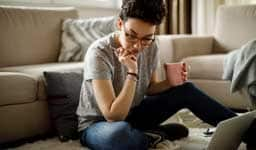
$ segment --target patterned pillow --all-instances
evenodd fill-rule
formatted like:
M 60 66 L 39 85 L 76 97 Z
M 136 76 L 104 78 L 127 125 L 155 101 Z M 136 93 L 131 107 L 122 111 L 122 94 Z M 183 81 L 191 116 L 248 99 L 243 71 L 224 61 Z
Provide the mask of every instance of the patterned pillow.
M 63 21 L 62 28 L 63 32 L 62 33 L 62 44 L 60 54 L 58 60 L 60 62 L 82 61 L 85 54 L 87 50 L 91 43 L 100 38 L 116 30 L 116 17 L 112 16 L 110 17 L 104 17 L 85 19 L 67 19 Z

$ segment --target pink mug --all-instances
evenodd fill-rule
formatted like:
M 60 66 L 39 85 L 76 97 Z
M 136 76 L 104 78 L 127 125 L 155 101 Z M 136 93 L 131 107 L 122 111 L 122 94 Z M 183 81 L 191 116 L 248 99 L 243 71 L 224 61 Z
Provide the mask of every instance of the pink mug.
M 183 62 L 177 62 L 175 63 L 166 63 L 164 64 L 166 75 L 166 77 L 168 81 L 171 85 L 180 85 L 184 83 L 186 79 L 184 79 L 183 75 L 184 74 L 182 73 L 187 71 L 186 64 Z

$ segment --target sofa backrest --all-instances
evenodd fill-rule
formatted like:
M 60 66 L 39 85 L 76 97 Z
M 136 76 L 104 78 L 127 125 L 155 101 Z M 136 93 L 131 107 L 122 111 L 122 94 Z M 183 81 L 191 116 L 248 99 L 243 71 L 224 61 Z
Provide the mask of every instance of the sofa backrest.
M 215 40 L 214 51 L 217 52 L 226 52 L 239 48 L 244 44 L 250 40 L 256 38 L 256 5 L 247 5 L 227 6 L 223 5 L 218 8 L 216 16 L 216 23 L 214 37 L 215 35 Z
M 77 18 L 78 14 L 75 8 L 71 7 L 34 7 L 12 6 L 0 6 L 0 67 L 22 65 L 35 64 L 51 62 L 57 61 L 61 43 L 61 24 L 64 18 Z

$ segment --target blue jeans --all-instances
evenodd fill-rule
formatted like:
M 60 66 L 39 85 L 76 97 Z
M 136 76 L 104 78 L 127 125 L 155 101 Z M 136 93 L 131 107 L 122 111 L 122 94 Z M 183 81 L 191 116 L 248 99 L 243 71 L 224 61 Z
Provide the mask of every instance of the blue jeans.
M 163 122 L 173 115 L 178 111 L 184 108 L 187 108 L 191 111 L 198 117 L 205 122 L 215 126 L 221 121 L 232 117 L 236 116 L 236 114 L 213 99 L 208 96 L 199 89 L 189 82 L 182 85 L 172 88 L 164 92 L 151 96 L 147 96 L 141 103 L 141 104 L 131 109 L 129 114 L 125 121 L 115 122 L 108 122 L 104 121 L 98 122 L 93 124 L 83 131 L 80 140 L 82 145 L 85 145 L 94 150 L 129 150 L 127 149 L 141 150 L 148 149 L 148 140 L 143 133 L 144 130 L 148 130 L 156 128 Z

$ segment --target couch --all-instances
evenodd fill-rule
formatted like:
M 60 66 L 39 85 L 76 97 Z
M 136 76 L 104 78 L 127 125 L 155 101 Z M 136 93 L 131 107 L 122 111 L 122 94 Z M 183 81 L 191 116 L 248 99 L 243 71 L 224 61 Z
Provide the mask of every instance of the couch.
M 191 68 L 189 74 L 189 79 L 209 95 L 226 106 L 238 110 L 245 110 L 252 109 L 253 106 L 249 98 L 245 88 L 233 93 L 230 92 L 230 88 L 231 82 L 222 79 L 223 69 L 223 63 L 226 55 L 230 52 L 239 48 L 246 43 L 256 37 L 256 5 L 249 5 L 227 6 L 223 5 L 217 8 L 216 23 L 213 35 L 200 36 L 196 35 L 161 35 L 161 41 L 160 48 L 161 65 L 165 62 L 170 62 L 185 61 Z M 162 74 L 162 78 L 164 78 L 164 74 L 160 69 L 158 73 Z
M 52 128 L 48 109 L 47 100 L 43 71 L 56 71 L 78 69 L 83 69 L 83 62 L 58 62 L 58 56 L 60 52 L 61 42 L 61 24 L 64 18 L 79 18 L 76 8 L 66 7 L 48 8 L 13 6 L 0 6 L 0 84 L 0 144 L 38 135 L 42 135 L 50 132 Z M 254 27 L 255 23 L 255 15 L 251 17 L 250 12 L 255 11 L 256 6 L 247 6 L 245 7 L 221 7 L 218 12 L 218 20 L 216 32 L 214 36 L 208 36 L 172 35 L 164 35 L 158 36 L 160 48 L 160 62 L 161 66 L 166 62 L 184 61 L 191 65 L 190 79 L 206 92 L 224 104 L 231 107 L 238 108 L 248 108 L 248 103 L 242 92 L 231 94 L 229 92 L 229 82 L 221 80 L 222 62 L 225 55 L 228 51 L 237 48 L 253 36 L 255 37 Z M 164 75 L 163 67 L 159 67 L 158 72 L 163 79 Z M 226 20 L 233 17 L 231 13 L 237 14 L 237 20 Z M 232 31 L 236 30 L 237 34 Z M 218 53 L 222 52 L 222 54 L 215 54 Z
M 81 62 L 58 63 L 57 59 L 60 51 L 61 41 L 61 24 L 64 18 L 78 18 L 78 13 L 76 9 L 70 7 L 50 8 L 27 7 L 17 6 L 0 6 L 0 60 L 0 141 L 0 145 L 3 143 L 18 140 L 23 138 L 46 134 L 51 131 L 51 125 L 46 98 L 44 79 L 42 75 L 42 71 L 53 71 L 75 69 L 82 68 L 83 63 Z

